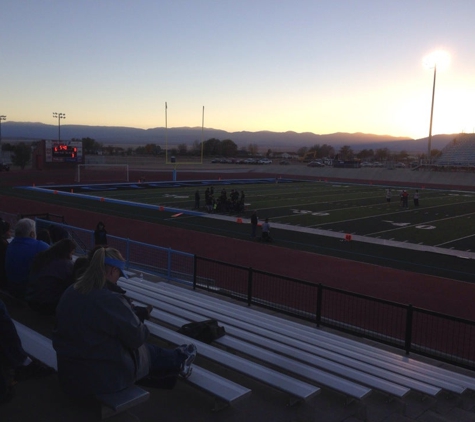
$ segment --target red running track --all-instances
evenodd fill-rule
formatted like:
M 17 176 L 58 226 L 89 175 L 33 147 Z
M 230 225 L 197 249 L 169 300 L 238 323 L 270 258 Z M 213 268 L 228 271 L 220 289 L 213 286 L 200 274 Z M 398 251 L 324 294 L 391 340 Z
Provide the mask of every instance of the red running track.
M 168 247 L 200 256 L 223 261 L 312 282 L 321 282 L 325 285 L 405 304 L 409 304 L 426 309 L 475 321 L 475 308 L 472 301 L 475 296 L 475 284 L 449 279 L 415 273 L 311 253 L 283 248 L 278 246 L 243 240 L 234 239 L 222 236 L 164 226 L 133 219 L 80 210 L 72 208 L 5 196 L 0 196 L 1 211 L 14 214 L 45 213 L 64 215 L 67 223 L 71 225 L 93 230 L 99 220 L 104 221 L 110 234 L 164 247 Z

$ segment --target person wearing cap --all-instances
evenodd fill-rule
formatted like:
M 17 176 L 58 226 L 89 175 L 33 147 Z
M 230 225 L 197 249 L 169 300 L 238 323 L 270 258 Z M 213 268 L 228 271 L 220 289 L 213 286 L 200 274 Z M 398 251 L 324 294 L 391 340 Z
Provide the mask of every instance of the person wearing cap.
M 184 345 L 174 349 L 163 349 L 146 341 L 149 335 L 149 330 L 140 320 L 123 294 L 110 290 L 106 285 L 107 281 L 114 283 L 122 276 L 127 277 L 125 270 L 125 262 L 119 251 L 113 248 L 97 248 L 87 268 L 80 275 L 75 283 L 64 292 L 56 309 L 56 327 L 53 333 L 53 346 L 56 351 L 60 384 L 66 394 L 76 397 L 85 397 L 97 394 L 117 392 L 129 387 L 137 381 L 147 379 L 149 385 L 164 388 L 173 388 L 178 375 L 186 377 L 191 373 L 191 365 L 196 355 L 196 347 L 192 345 Z
M 134 304 L 126 295 L 126 291 L 117 284 L 117 281 L 113 282 L 107 279 L 106 283 L 106 287 L 110 290 L 114 292 L 122 294 L 129 302 L 133 310 L 142 322 L 146 320 L 150 319 L 150 314 L 154 306 L 149 305 L 145 306 L 139 306 Z M 96 246 L 91 250 L 90 250 L 86 256 L 82 256 L 77 258 L 74 263 L 73 268 L 73 277 L 76 278 L 80 276 L 86 269 L 89 265 L 92 258 L 97 249 L 104 247 L 102 246 Z M 124 277 L 128 278 L 126 274 L 124 273 Z

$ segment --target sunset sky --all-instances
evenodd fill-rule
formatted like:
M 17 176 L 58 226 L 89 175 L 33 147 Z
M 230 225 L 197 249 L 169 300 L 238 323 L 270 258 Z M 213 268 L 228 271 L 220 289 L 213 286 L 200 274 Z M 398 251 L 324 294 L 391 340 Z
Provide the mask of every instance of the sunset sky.
M 420 138 L 428 136 L 434 71 L 423 66 L 424 56 L 440 48 L 451 55 L 450 65 L 443 71 L 438 69 L 435 96 L 433 134 L 475 132 L 475 1 L 471 0 L 271 0 L 2 0 L 0 7 L 0 115 L 7 115 L 7 121 L 27 121 L 57 124 L 52 112 L 65 113 L 67 118 L 60 123 L 148 128 L 165 126 L 165 101 L 168 105 L 168 127 L 202 126 L 202 107 L 205 106 L 204 127 L 232 131 L 291 131 L 324 134 L 339 132 L 359 132 Z

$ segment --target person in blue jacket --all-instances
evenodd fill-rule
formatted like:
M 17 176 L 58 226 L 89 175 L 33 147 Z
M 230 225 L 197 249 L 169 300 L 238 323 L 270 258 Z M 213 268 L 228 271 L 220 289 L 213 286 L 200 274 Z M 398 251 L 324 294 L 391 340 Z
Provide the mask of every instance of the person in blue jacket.
M 18 221 L 15 227 L 14 237 L 8 246 L 5 255 L 5 267 L 7 279 L 6 290 L 14 296 L 23 299 L 25 295 L 27 285 L 29 278 L 29 273 L 33 260 L 38 253 L 44 251 L 49 248 L 48 244 L 42 241 L 36 239 L 36 222 L 28 218 L 23 218 Z
M 97 248 L 87 268 L 79 277 L 76 282 L 65 291 L 56 309 L 56 327 L 53 333 L 53 345 L 57 355 L 59 381 L 65 393 L 77 397 L 84 397 L 98 394 L 118 392 L 131 386 L 137 381 L 145 379 L 149 386 L 154 386 L 172 389 L 178 376 L 188 377 L 191 372 L 191 365 L 196 356 L 196 348 L 193 344 L 183 345 L 174 349 L 164 349 L 147 342 L 149 331 L 146 325 L 140 321 L 125 296 L 121 293 L 107 289 L 107 281 L 114 283 L 122 276 L 126 276 L 124 272 L 125 262 L 119 251 L 113 248 Z M 164 385 L 160 384 L 160 380 L 168 380 Z

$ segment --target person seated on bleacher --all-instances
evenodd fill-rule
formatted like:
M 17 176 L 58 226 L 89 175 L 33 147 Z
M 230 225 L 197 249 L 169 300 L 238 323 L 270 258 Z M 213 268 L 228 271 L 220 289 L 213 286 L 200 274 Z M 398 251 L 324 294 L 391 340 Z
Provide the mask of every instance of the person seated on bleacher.
M 96 250 L 104 246 L 96 246 L 94 249 L 90 250 L 86 256 L 82 256 L 77 258 L 74 263 L 73 270 L 73 278 L 76 279 L 83 274 L 86 269 L 89 265 L 92 258 Z M 150 315 L 153 308 L 154 307 L 150 305 L 146 306 L 140 306 L 133 304 L 132 300 L 125 296 L 132 308 L 134 312 L 139 318 L 141 322 L 150 319 Z M 107 279 L 106 283 L 106 287 L 110 290 L 114 292 L 126 295 L 126 291 L 117 285 L 117 281 L 113 282 Z
M 42 228 L 44 229 L 38 230 L 36 238 L 38 240 L 40 240 L 48 244 L 48 245 L 52 245 L 52 239 L 50 233 L 48 229 Z
M 42 241 L 36 239 L 36 224 L 34 220 L 27 218 L 23 218 L 18 221 L 15 227 L 15 236 L 8 246 L 6 253 L 6 264 L 7 284 L 6 289 L 9 293 L 18 298 L 24 298 L 29 275 L 30 268 L 34 258 L 37 254 L 49 248 L 48 244 Z
M 55 372 L 54 369 L 47 366 L 36 360 L 32 360 L 24 350 L 15 326 L 10 316 L 4 303 L 0 299 L 0 404 L 11 401 L 13 397 L 13 387 L 15 382 L 22 381 L 33 378 L 39 378 L 50 375 Z M 10 375 L 12 369 L 13 376 Z
M 119 251 L 112 248 L 97 248 L 87 268 L 72 286 L 65 291 L 56 310 L 56 327 L 53 333 L 53 345 L 57 355 L 59 380 L 64 391 L 71 396 L 84 397 L 99 394 L 118 392 L 131 386 L 137 381 L 145 379 L 146 385 L 164 388 L 173 388 L 179 375 L 186 377 L 191 374 L 191 365 L 196 356 L 196 347 L 192 344 L 181 346 L 175 349 L 163 349 L 146 341 L 150 331 L 138 318 L 124 295 L 109 290 L 106 286 L 107 280 L 115 284 L 121 275 L 126 277 L 124 272 L 125 262 Z
M 30 272 L 28 284 L 26 290 L 25 298 L 31 308 L 43 315 L 54 315 L 56 307 L 63 293 L 73 282 L 73 264 L 72 257 L 77 245 L 73 240 L 68 239 L 64 239 L 57 242 L 48 249 L 36 255 L 33 261 Z
M 2 219 L 0 219 L 0 290 L 6 290 L 7 280 L 6 270 L 5 267 L 6 251 L 9 244 L 8 240 L 12 237 L 12 233 L 10 224 Z
M 51 224 L 48 228 L 51 238 L 51 240 L 53 244 L 63 239 L 69 238 L 69 234 L 67 230 L 59 225 Z

